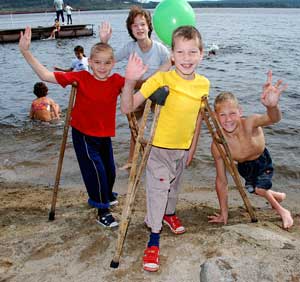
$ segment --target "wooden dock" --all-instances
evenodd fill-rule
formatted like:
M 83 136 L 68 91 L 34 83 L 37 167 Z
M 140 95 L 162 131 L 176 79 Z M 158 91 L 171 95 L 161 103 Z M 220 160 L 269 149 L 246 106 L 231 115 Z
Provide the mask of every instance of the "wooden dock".
M 94 32 L 93 29 L 93 24 L 81 24 L 79 25 L 62 25 L 60 31 L 56 34 L 56 38 L 70 38 L 82 36 L 92 36 Z M 0 28 L 0 43 L 18 42 L 19 38 L 20 32 L 25 30 L 23 29 L 9 29 L 1 30 Z M 32 40 L 38 40 L 47 39 L 50 35 L 54 27 L 52 26 L 43 27 L 39 26 L 32 29 Z

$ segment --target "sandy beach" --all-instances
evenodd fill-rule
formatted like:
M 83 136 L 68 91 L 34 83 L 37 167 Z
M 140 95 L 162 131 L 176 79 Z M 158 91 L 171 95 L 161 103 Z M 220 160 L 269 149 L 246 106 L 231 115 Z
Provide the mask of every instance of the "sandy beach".
M 115 269 L 110 268 L 110 262 L 114 254 L 118 229 L 105 229 L 95 222 L 96 212 L 86 204 L 87 197 L 84 187 L 80 188 L 64 187 L 59 190 L 55 221 L 47 221 L 52 195 L 52 188 L 38 185 L 34 186 L 23 183 L 7 183 L 1 182 L 0 187 L 1 206 L 0 211 L 0 281 L 123 281 L 237 281 L 276 281 L 281 282 L 286 281 L 295 282 L 300 281 L 300 235 L 299 216 L 300 212 L 297 189 L 286 191 L 288 196 L 283 205 L 291 211 L 295 220 L 295 226 L 288 231 L 281 229 L 281 220 L 263 199 L 251 195 L 250 200 L 255 208 L 259 222 L 251 223 L 240 196 L 235 188 L 230 188 L 230 203 L 229 222 L 227 226 L 208 223 L 207 216 L 217 211 L 218 205 L 213 187 L 198 187 L 184 184 L 180 196 L 177 212 L 188 231 L 184 234 L 175 236 L 166 226 L 161 232 L 161 267 L 157 273 L 148 273 L 142 270 L 142 256 L 148 237 L 148 231 L 143 222 L 145 211 L 145 195 L 143 185 L 139 189 L 135 202 L 135 207 L 124 246 L 119 268 Z M 120 219 L 128 183 L 125 177 L 117 182 L 116 189 L 119 193 L 119 205 L 113 208 L 113 214 Z

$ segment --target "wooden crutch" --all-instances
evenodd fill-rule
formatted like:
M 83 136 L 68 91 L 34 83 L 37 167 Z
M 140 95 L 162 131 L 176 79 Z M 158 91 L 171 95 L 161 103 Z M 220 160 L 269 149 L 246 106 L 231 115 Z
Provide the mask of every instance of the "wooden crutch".
M 242 198 L 251 219 L 251 222 L 257 222 L 257 218 L 249 200 L 245 192 L 236 166 L 233 160 L 230 152 L 229 147 L 225 139 L 220 126 L 211 109 L 208 102 L 207 95 L 202 100 L 204 106 L 202 109 L 202 115 L 205 121 L 215 143 L 219 151 L 227 169 L 231 175 Z M 210 121 L 211 118 L 212 124 Z
M 165 98 L 164 101 L 158 101 L 161 103 L 156 103 L 153 121 L 151 126 L 149 139 L 146 141 L 146 145 L 138 168 L 137 167 L 138 160 L 144 139 L 143 137 L 148 115 L 150 111 L 151 105 L 151 101 L 147 100 L 141 124 L 136 142 L 133 159 L 132 166 L 130 172 L 128 187 L 125 204 L 123 208 L 118 237 L 115 254 L 111 262 L 110 267 L 114 268 L 118 268 L 121 254 L 127 231 L 130 221 L 134 202 L 138 186 L 140 182 L 141 177 L 147 162 L 151 148 L 161 109 L 165 102 Z
M 130 112 L 132 113 L 126 114 L 126 115 L 128 122 L 132 138 L 133 138 L 134 142 L 136 142 L 138 136 L 139 128 L 137 120 L 135 115 L 134 112 Z M 141 153 L 143 153 L 145 146 L 145 140 L 143 140 L 143 142 L 141 144 Z
M 134 113 L 132 112 L 128 114 L 126 114 L 126 115 L 128 122 L 131 134 L 135 141 L 136 141 L 138 134 L 139 129 L 137 121 Z
M 59 157 L 57 166 L 55 182 L 54 186 L 52 199 L 50 212 L 49 213 L 49 220 L 51 221 L 55 219 L 55 210 L 56 204 L 59 185 L 62 167 L 65 150 L 68 135 L 69 125 L 71 113 L 74 103 L 77 91 L 77 84 L 75 81 L 72 85 L 69 101 L 68 106 L 67 112 L 66 114 L 64 127 L 63 136 L 61 144 Z

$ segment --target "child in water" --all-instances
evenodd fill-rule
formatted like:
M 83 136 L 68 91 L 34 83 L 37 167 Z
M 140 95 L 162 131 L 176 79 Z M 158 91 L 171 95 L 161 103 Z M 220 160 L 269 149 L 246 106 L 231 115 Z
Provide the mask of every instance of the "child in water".
M 60 67 L 54 66 L 54 70 L 57 71 L 69 72 L 72 71 L 79 71 L 84 70 L 89 71 L 88 59 L 86 57 L 84 53 L 84 49 L 82 46 L 78 45 L 74 48 L 74 53 L 76 58 L 73 59 L 70 67 L 65 69 Z
M 32 102 L 30 112 L 30 118 L 35 120 L 39 120 L 43 121 L 48 122 L 55 119 L 59 119 L 60 117 L 60 109 L 59 105 L 54 102 L 51 98 L 46 97 L 48 93 L 48 88 L 46 84 L 42 82 L 37 82 L 34 86 L 33 93 L 38 97 Z

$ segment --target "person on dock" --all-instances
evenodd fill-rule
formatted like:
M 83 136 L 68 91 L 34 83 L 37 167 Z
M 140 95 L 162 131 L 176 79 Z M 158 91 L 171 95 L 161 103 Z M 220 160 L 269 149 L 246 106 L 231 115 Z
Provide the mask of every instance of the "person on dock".
M 70 3 L 66 3 L 65 10 L 65 11 L 67 15 L 67 22 L 68 26 L 70 23 L 72 26 L 72 10 L 75 10 L 68 4 Z
M 126 91 L 129 82 L 137 80 L 148 69 L 144 65 L 141 59 L 134 55 L 129 58 L 127 67 L 131 70 L 128 79 L 126 74 L 126 79 L 118 74 L 110 74 L 115 62 L 112 48 L 108 44 L 102 43 L 98 43 L 93 46 L 90 53 L 89 64 L 93 73 L 85 71 L 75 72 L 51 72 L 34 57 L 30 51 L 31 35 L 31 31 L 30 27 L 26 27 L 25 32 L 20 32 L 19 48 L 22 54 L 28 63 L 41 80 L 52 83 L 59 84 L 63 87 L 77 82 L 77 93 L 75 103 L 71 115 L 72 136 L 73 144 L 81 172 L 89 197 L 88 203 L 98 210 L 97 222 L 103 226 L 108 227 L 115 227 L 119 225 L 111 213 L 109 207 L 118 203 L 116 196 L 113 192 L 113 188 L 116 176 L 111 137 L 115 136 L 116 108 L 118 96 L 121 95 L 122 89 Z M 122 94 L 121 97 L 121 108 L 124 102 Z
M 158 41 L 151 39 L 151 35 L 153 30 L 152 21 L 150 12 L 138 6 L 132 6 L 126 20 L 126 24 L 128 32 L 132 40 L 116 51 L 116 61 L 118 62 L 123 60 L 127 60 L 129 56 L 132 52 L 136 52 L 140 58 L 142 58 L 143 62 L 148 65 L 148 70 L 141 79 L 141 80 L 136 83 L 136 91 L 140 88 L 144 81 L 154 73 L 160 69 L 163 70 L 168 70 L 171 66 L 168 49 Z M 112 30 L 111 25 L 107 22 L 103 22 L 101 25 L 99 35 L 101 42 L 108 42 L 112 35 Z M 120 168 L 121 170 L 130 169 L 134 151 L 135 142 L 132 135 L 130 141 L 130 148 L 127 162 Z M 134 113 L 139 123 L 140 122 L 144 109 L 145 103 L 134 111 Z
M 34 120 L 38 120 L 46 122 L 49 122 L 54 120 L 58 120 L 60 117 L 60 108 L 58 104 L 54 102 L 55 101 L 50 98 L 46 97 L 48 94 L 48 89 L 47 85 L 43 82 L 37 82 L 34 86 L 33 93 L 35 94 L 37 98 L 32 102 L 29 117 Z
M 62 24 L 64 24 L 64 4 L 63 0 L 54 0 L 53 4 L 56 11 L 56 18 L 59 22 L 59 18 L 60 16 L 62 20 Z
M 56 39 L 56 34 L 57 36 L 60 30 L 60 24 L 58 19 L 55 19 L 54 26 L 54 28 L 51 33 L 49 38 L 47 39 Z
M 66 69 L 61 68 L 56 66 L 54 66 L 54 70 L 57 71 L 69 72 L 72 71 L 80 71 L 84 70 L 89 71 L 88 59 L 86 57 L 84 53 L 84 49 L 82 46 L 78 45 L 74 48 L 74 53 L 76 58 L 72 60 L 72 62 L 70 68 Z
M 280 202 L 284 200 L 286 196 L 285 193 L 276 192 L 270 189 L 272 186 L 273 166 L 271 157 L 265 145 L 265 138 L 262 127 L 271 125 L 280 121 L 281 117 L 281 112 L 278 104 L 281 93 L 286 89 L 287 85 L 281 86 L 282 82 L 280 79 L 272 86 L 272 72 L 268 71 L 267 81 L 264 85 L 261 97 L 261 102 L 266 108 L 266 114 L 254 114 L 247 117 L 242 117 L 242 112 L 237 99 L 231 92 L 221 92 L 215 99 L 214 106 L 216 117 L 220 124 L 226 141 L 229 147 L 233 160 L 238 163 L 238 170 L 240 174 L 245 180 L 246 189 L 250 192 L 265 198 L 270 203 L 272 207 L 282 218 L 282 228 L 287 229 L 293 225 L 293 220 L 289 211 L 281 206 Z M 210 223 L 222 223 L 227 224 L 228 218 L 228 184 L 224 162 L 219 151 L 214 141 L 211 146 L 211 150 L 215 161 L 216 173 L 215 185 L 220 207 L 220 214 L 216 214 L 208 217 Z

